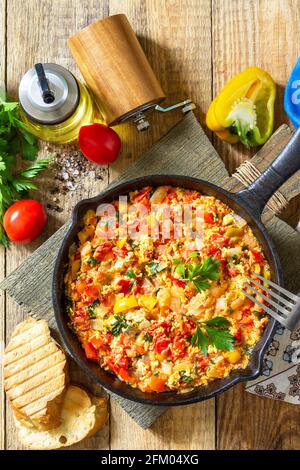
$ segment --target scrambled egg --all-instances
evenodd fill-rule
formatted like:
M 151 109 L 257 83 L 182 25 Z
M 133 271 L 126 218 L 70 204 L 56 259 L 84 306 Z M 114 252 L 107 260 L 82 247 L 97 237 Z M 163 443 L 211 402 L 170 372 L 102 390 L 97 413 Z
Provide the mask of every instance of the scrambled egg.
M 232 370 L 246 367 L 253 347 L 261 336 L 268 319 L 261 310 L 241 292 L 247 276 L 253 277 L 259 273 L 270 279 L 270 270 L 261 248 L 247 223 L 220 200 L 189 190 L 167 186 L 156 188 L 147 187 L 129 194 L 129 208 L 136 203 L 142 204 L 148 209 L 154 204 L 167 204 L 170 210 L 169 237 L 162 238 L 162 225 L 158 237 L 142 236 L 138 238 L 118 238 L 118 224 L 103 227 L 94 211 L 88 211 L 84 218 L 84 227 L 78 234 L 78 242 L 70 251 L 68 268 L 65 278 L 67 304 L 66 309 L 70 319 L 70 325 L 76 333 L 88 358 L 127 383 L 144 391 L 161 392 L 171 390 L 185 392 L 216 379 L 226 377 Z M 202 208 L 202 231 L 195 241 L 186 236 L 195 227 L 196 219 L 192 218 L 189 227 L 180 227 L 176 215 L 186 204 Z M 138 229 L 139 220 L 130 210 L 124 218 L 127 227 Z M 215 272 L 205 275 L 203 265 L 208 262 Z M 118 200 L 112 203 L 118 211 Z M 153 222 L 153 214 L 145 219 Z M 110 231 L 108 238 L 102 230 Z

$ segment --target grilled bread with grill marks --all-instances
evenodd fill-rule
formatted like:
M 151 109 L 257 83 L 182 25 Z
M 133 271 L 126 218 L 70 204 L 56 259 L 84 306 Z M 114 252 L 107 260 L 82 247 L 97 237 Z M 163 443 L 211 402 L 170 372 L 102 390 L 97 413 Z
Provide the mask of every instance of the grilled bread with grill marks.
M 63 352 L 52 339 L 47 322 L 43 320 L 36 321 L 32 318 L 28 318 L 17 326 L 5 350 L 4 359 L 4 387 L 8 396 L 16 418 L 25 426 L 45 430 L 52 429 L 60 425 L 60 411 L 62 399 L 66 388 L 66 358 Z

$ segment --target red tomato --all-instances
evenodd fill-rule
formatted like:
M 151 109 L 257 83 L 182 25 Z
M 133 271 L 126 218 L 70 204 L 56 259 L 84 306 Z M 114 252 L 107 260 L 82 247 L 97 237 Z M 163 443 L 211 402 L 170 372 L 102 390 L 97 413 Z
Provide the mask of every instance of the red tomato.
M 170 343 L 170 340 L 161 338 L 163 339 L 158 339 L 155 345 L 155 351 L 159 354 L 163 353 L 161 352 L 167 349 Z
M 238 275 L 239 274 L 240 274 L 239 270 L 236 268 L 228 268 L 228 273 L 230 277 L 234 277 Z
M 92 257 L 98 261 L 102 261 L 107 254 L 111 251 L 113 246 L 112 242 L 108 241 L 104 242 L 97 247 Z
M 79 133 L 79 137 L 78 137 L 80 149 L 86 158 L 91 161 L 98 164 L 108 164 L 113 162 L 117 157 L 121 147 L 121 141 L 117 133 L 111 128 L 99 123 L 93 123 L 93 124 L 81 127 Z
M 204 212 L 204 221 L 208 224 L 213 224 L 214 222 L 214 214 L 211 212 Z
M 124 294 L 125 295 L 129 293 L 131 289 L 132 285 L 132 282 L 133 281 L 129 280 L 122 279 L 118 281 L 118 287 L 120 288 L 120 292 Z
M 24 244 L 29 243 L 35 239 L 46 225 L 47 215 L 43 206 L 37 200 L 21 200 L 16 202 L 8 208 L 3 217 L 3 225 L 9 239 L 14 242 Z
M 263 262 L 264 260 L 264 258 L 262 253 L 255 250 L 252 250 L 252 254 L 255 261 L 259 263 Z
M 185 356 L 187 347 L 186 342 L 182 339 L 175 339 L 174 343 L 173 344 L 173 355 L 175 359 L 178 358 L 182 358 Z
M 94 346 L 88 341 L 83 341 L 83 345 L 87 358 L 91 360 L 98 361 L 99 357 L 98 358 L 98 353 Z

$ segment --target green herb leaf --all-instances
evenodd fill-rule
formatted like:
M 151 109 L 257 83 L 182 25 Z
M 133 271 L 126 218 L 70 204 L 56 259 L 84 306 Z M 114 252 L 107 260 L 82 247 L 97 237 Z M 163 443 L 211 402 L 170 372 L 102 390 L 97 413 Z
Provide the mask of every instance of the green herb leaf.
M 20 175 L 25 178 L 33 178 L 37 176 L 39 172 L 47 168 L 49 164 L 52 160 L 51 158 L 45 158 L 47 159 L 42 159 L 37 161 L 26 169 L 21 172 Z
M 231 325 L 230 321 L 228 320 L 224 317 L 218 316 L 219 317 L 215 317 L 210 320 L 206 320 L 205 322 L 201 322 L 204 324 L 210 327 L 221 329 L 228 329 Z
M 261 312 L 255 310 L 251 312 L 258 318 L 259 319 L 260 319 L 264 318 L 264 314 Z
M 98 299 L 96 300 L 91 304 L 90 305 L 88 309 L 88 313 L 89 317 L 93 319 L 94 318 L 96 318 L 95 306 L 96 308 L 100 303 L 100 301 Z
M 234 347 L 234 337 L 226 330 L 220 330 L 212 328 L 206 326 L 204 327 L 208 335 L 209 343 L 213 345 L 218 349 L 222 350 L 233 351 Z
M 131 278 L 131 279 L 135 279 L 136 277 L 136 276 L 132 269 L 130 268 L 125 274 L 125 276 Z
M 195 346 L 201 349 L 202 353 L 205 355 L 207 355 L 207 350 L 209 343 L 208 337 L 203 333 L 199 326 L 197 326 L 196 331 L 192 337 L 191 340 L 191 344 L 193 347 Z
M 114 335 L 112 336 L 117 336 L 121 333 L 124 328 L 125 330 L 128 326 L 128 324 L 126 320 L 124 315 L 114 315 L 115 320 L 112 325 L 111 332 Z
M 146 334 L 145 332 L 144 339 L 145 341 L 151 343 L 153 340 L 152 336 L 147 332 Z
M 87 262 L 91 267 L 95 267 L 98 263 L 98 261 L 92 257 L 88 259 Z
M 191 339 L 191 344 L 201 349 L 202 353 L 206 356 L 208 345 L 212 345 L 221 350 L 225 350 L 232 351 L 234 343 L 234 336 L 231 335 L 228 330 L 231 324 L 226 318 L 222 317 L 215 317 L 215 318 L 201 322 L 198 322 L 196 330 L 194 334 Z

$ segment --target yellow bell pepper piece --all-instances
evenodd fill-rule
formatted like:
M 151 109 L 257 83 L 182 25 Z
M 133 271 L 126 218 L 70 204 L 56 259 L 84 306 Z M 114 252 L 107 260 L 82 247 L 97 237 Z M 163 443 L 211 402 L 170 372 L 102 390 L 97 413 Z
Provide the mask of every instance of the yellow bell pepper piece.
M 126 239 L 120 239 L 122 240 L 118 240 L 116 243 L 117 247 L 121 249 L 125 246 L 126 242 Z
M 227 229 L 225 233 L 225 236 L 230 238 L 233 237 L 241 237 L 243 234 L 244 233 L 242 228 L 236 227 L 231 227 Z
M 240 141 L 248 147 L 264 144 L 273 132 L 274 112 L 274 103 L 276 95 L 276 87 L 274 81 L 268 73 L 257 67 L 249 67 L 240 73 L 228 82 L 217 97 L 212 102 L 207 112 L 206 121 L 208 128 L 215 132 L 221 139 L 233 143 Z
M 153 296 L 143 295 L 141 295 L 138 300 L 139 305 L 142 307 L 147 308 L 145 309 L 152 311 L 155 306 L 157 303 L 157 298 Z
M 241 354 L 239 350 L 235 349 L 234 351 L 230 351 L 225 353 L 225 356 L 228 361 L 232 364 L 236 364 L 241 358 Z
M 121 297 L 117 298 L 117 299 L 114 305 L 114 313 L 117 314 L 130 309 L 138 307 L 138 303 L 136 298 L 134 294 L 129 296 Z

